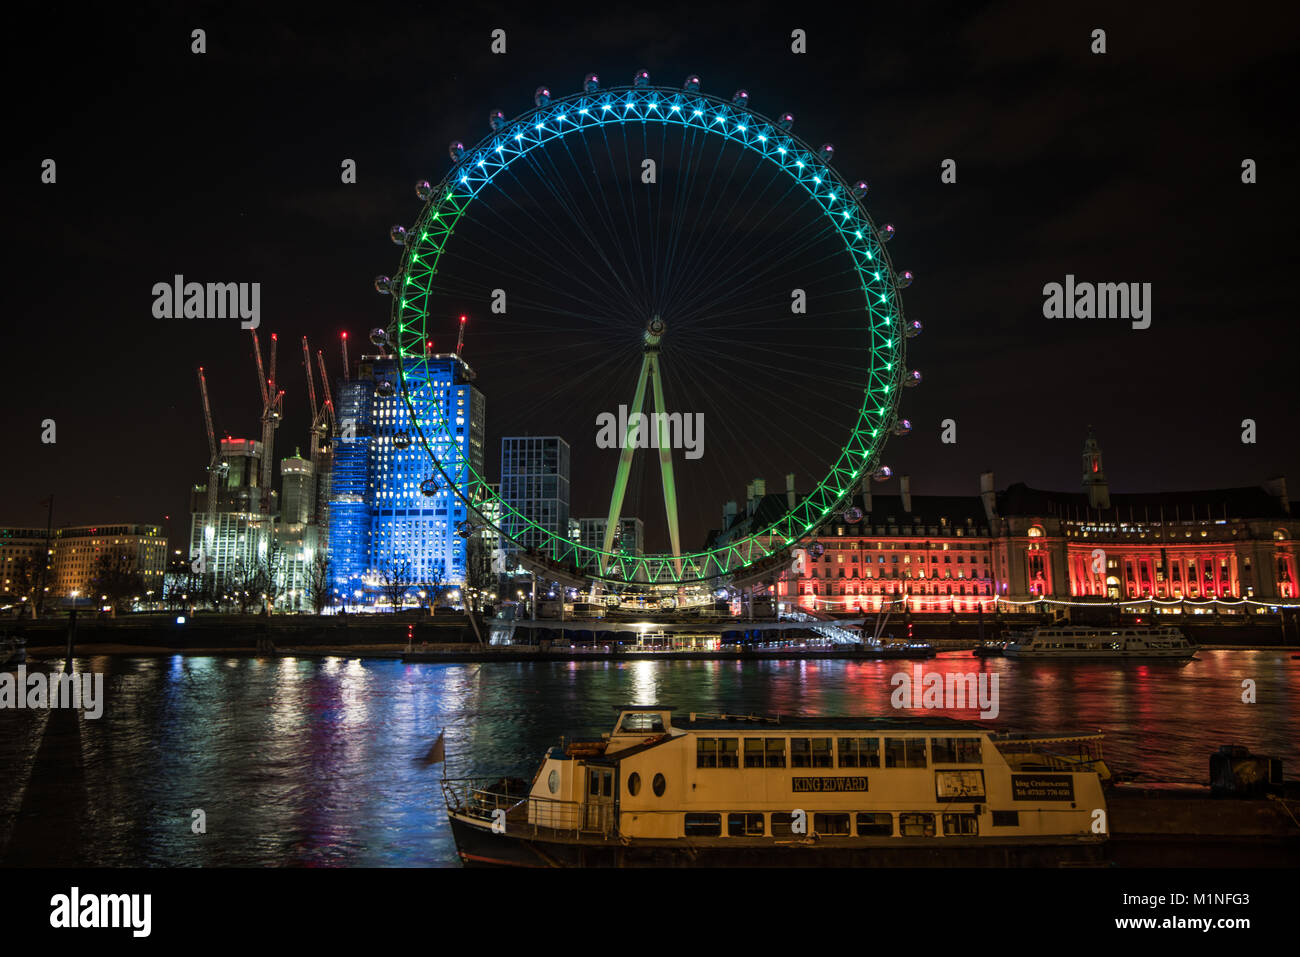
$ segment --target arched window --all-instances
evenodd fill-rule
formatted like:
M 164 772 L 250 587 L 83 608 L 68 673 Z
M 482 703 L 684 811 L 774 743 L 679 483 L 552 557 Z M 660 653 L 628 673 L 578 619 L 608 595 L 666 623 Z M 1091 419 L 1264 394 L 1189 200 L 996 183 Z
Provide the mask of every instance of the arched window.
M 1038 525 L 1034 525 L 1029 528 L 1027 534 L 1028 538 L 1038 538 L 1043 537 L 1044 531 L 1042 527 Z

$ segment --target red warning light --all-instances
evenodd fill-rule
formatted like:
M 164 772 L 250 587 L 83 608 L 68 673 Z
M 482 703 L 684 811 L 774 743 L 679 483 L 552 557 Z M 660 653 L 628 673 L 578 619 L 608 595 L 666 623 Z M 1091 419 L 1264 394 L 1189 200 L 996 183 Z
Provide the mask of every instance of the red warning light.
M 343 332 L 341 335 L 342 338 L 345 339 L 349 336 L 347 332 Z

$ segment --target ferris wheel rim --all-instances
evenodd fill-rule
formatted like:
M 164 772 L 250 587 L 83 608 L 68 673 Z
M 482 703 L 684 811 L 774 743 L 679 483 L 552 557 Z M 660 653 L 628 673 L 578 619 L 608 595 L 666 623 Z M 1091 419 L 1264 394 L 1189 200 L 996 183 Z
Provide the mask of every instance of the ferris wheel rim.
M 752 571 L 775 556 L 784 556 L 836 512 L 880 458 L 885 440 L 896 423 L 905 370 L 904 317 L 900 283 L 880 235 L 859 194 L 819 152 L 785 126 L 744 105 L 694 90 L 645 85 L 589 90 L 554 99 L 502 122 L 470 149 L 463 149 L 439 184 L 433 187 L 406 239 L 400 267 L 396 275 L 390 337 L 394 342 L 403 398 L 424 450 L 447 485 L 480 523 L 520 546 L 517 536 L 536 531 L 557 564 L 570 565 L 582 579 L 620 585 L 688 585 Z M 412 360 L 428 377 L 428 353 L 411 345 L 426 342 L 429 313 L 426 304 L 435 287 L 437 264 L 461 217 L 499 172 L 534 150 L 574 133 L 637 122 L 674 125 L 715 134 L 759 154 L 808 190 L 829 217 L 833 211 L 820 201 L 819 188 L 840 205 L 834 212 L 851 223 L 859 243 L 845 242 L 861 284 L 872 342 L 863 401 L 849 437 L 814 490 L 774 520 L 732 542 L 681 555 L 663 554 L 632 556 L 583 545 L 534 523 L 494 492 L 467 460 L 460 465 L 471 477 L 472 497 L 443 468 L 410 398 L 406 360 Z M 412 263 L 432 247 L 433 264 L 420 274 L 428 285 L 419 287 L 418 306 L 404 292 L 412 283 Z M 886 306 L 879 322 L 870 297 L 874 292 Z M 866 281 L 863 254 L 877 266 L 871 282 Z M 497 506 L 501 518 L 494 522 L 483 514 L 485 504 Z M 708 106 L 712 122 L 683 120 L 688 109 L 697 120 Z M 430 223 L 436 223 L 442 242 L 428 242 Z M 531 135 L 529 145 L 505 153 L 510 136 L 518 145 Z M 514 534 L 502 527 L 507 517 L 517 521 Z M 444 420 L 439 429 L 459 449 Z M 584 555 L 595 559 L 586 570 L 577 564 Z M 753 144 L 770 140 L 777 144 L 763 149 Z M 497 165 L 489 174 L 479 174 L 491 162 Z M 449 225 L 440 215 L 454 209 Z M 574 111 L 585 120 L 568 119 Z M 836 224 L 842 239 L 847 231 Z

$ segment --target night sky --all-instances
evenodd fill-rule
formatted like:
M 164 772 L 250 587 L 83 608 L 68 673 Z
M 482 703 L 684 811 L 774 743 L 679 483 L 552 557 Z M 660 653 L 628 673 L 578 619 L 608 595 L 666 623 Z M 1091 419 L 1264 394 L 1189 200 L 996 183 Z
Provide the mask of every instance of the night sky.
M 305 333 L 339 374 L 338 333 L 361 345 L 370 327 L 387 325 L 389 304 L 370 284 L 399 263 L 387 229 L 418 214 L 412 183 L 445 175 L 449 140 L 473 144 L 488 133 L 487 112 L 524 113 L 542 83 L 559 96 L 578 91 L 588 70 L 621 87 L 642 67 L 656 84 L 677 88 L 690 72 L 715 96 L 746 88 L 758 113 L 795 113 L 795 132 L 813 145 L 835 143 L 835 166 L 848 180 L 869 180 L 868 212 L 899 229 L 888 253 L 918 278 L 904 296 L 907 316 L 926 325 L 907 353 L 925 383 L 903 397 L 914 434 L 890 441 L 884 460 L 920 494 L 975 494 L 980 470 L 994 469 L 998 483 L 1077 489 L 1085 428 L 1095 426 L 1116 492 L 1251 485 L 1284 473 L 1300 495 L 1293 338 L 1297 200 L 1294 107 L 1298 13 L 1279 4 L 961 4 L 859 6 L 838 17 L 809 15 L 802 5 L 661 6 L 555 5 L 354 6 L 349 15 L 237 16 L 212 8 L 79 11 L 46 4 L 44 23 L 9 33 L 5 218 L 10 236 L 4 312 L 8 325 L 0 419 L 8 450 L 0 477 L 0 524 L 44 525 L 43 497 L 55 493 L 55 523 L 167 522 L 175 548 L 185 545 L 189 486 L 203 480 L 207 453 L 194 368 L 206 366 L 218 433 L 260 438 L 250 338 L 234 319 L 154 319 L 152 286 L 181 272 L 188 280 L 262 283 L 262 337 L 278 332 L 286 417 L 277 434 L 276 459 L 308 444 L 300 339 Z M 783 489 L 781 459 L 806 422 L 807 396 L 802 389 L 762 418 L 762 471 L 737 462 L 682 513 L 688 547 L 752 473 Z M 1070 273 L 1080 281 L 1152 283 L 1152 327 L 1134 331 L 1125 320 L 1044 319 L 1042 287 Z M 544 362 L 481 368 L 491 447 L 509 425 L 550 432 L 538 411 L 512 419 L 509 409 L 528 391 L 567 406 Z M 801 368 L 836 354 L 836 332 L 809 329 Z M 611 474 L 613 459 L 590 459 L 591 436 L 565 434 L 597 472 Z M 469 331 L 469 361 L 489 362 L 491 335 Z M 827 465 L 790 456 L 802 488 Z M 575 514 L 591 513 L 598 496 L 575 479 Z M 508 54 L 490 54 L 490 32 L 507 30 Z M 957 420 L 957 444 L 940 443 L 940 420 Z M 808 54 L 789 52 L 793 28 L 807 30 Z M 342 159 L 357 160 L 358 184 L 340 183 Z M 609 396 L 630 399 L 632 382 L 614 375 Z M 207 54 L 190 53 L 193 28 L 207 30 Z M 1242 419 L 1257 421 L 1258 444 L 1241 443 Z M 1241 183 L 1242 159 L 1258 162 L 1258 183 Z M 57 184 L 40 183 L 45 157 L 57 160 Z M 957 160 L 957 183 L 940 183 L 943 159 Z M 1107 53 L 1090 53 L 1092 29 L 1106 30 Z M 41 421 L 57 421 L 57 443 L 41 443 Z M 659 494 L 653 482 L 636 492 L 643 507 Z

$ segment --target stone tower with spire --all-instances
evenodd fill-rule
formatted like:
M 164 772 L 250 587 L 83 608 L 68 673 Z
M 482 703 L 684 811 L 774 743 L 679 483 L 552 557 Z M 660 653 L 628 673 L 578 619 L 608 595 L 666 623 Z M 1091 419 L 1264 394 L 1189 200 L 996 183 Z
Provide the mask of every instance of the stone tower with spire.
M 1090 507 L 1100 510 L 1108 509 L 1110 505 L 1109 488 L 1102 461 L 1102 452 L 1090 425 L 1083 449 L 1083 470 L 1082 485 L 1088 496 Z

